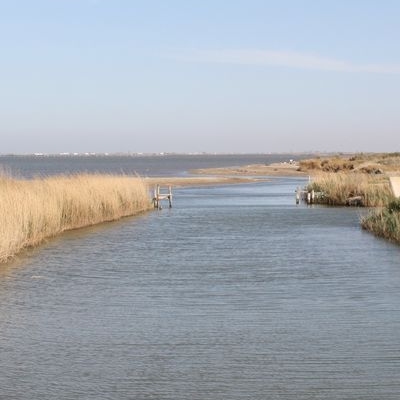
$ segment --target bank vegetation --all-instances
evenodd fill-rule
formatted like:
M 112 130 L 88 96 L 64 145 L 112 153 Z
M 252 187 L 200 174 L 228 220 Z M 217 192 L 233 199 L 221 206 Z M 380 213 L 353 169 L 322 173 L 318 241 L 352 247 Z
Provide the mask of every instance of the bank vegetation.
M 393 199 L 393 195 L 390 186 L 389 180 L 387 176 L 354 172 L 350 173 L 346 172 L 336 172 L 338 173 L 328 172 L 324 173 L 318 172 L 313 175 L 313 179 L 308 186 L 308 190 L 313 190 L 320 195 L 317 198 L 318 202 L 323 204 L 340 206 L 343 205 L 349 205 L 352 200 L 357 199 L 357 205 L 368 207 L 374 207 L 383 206 Z
M 339 155 L 328 157 L 319 157 L 300 161 L 299 166 L 300 170 L 312 176 L 312 180 L 306 189 L 317 192 L 316 201 L 320 203 L 331 205 L 344 205 L 355 204 L 367 207 L 373 207 L 369 214 L 361 219 L 361 226 L 376 235 L 400 244 L 400 200 L 395 198 L 390 186 L 389 176 L 400 176 L 400 153 L 376 153 L 366 154 L 362 153 L 346 156 Z
M 384 207 L 374 210 L 361 220 L 361 224 L 363 228 L 373 233 L 377 236 L 382 237 L 389 240 L 394 242 L 400 244 L 400 199 L 395 199 L 391 201 Z
M 37 245 L 47 238 L 57 235 L 64 231 L 88 226 L 137 214 L 149 209 L 151 205 L 147 186 L 140 178 L 134 177 L 111 175 L 82 174 L 69 176 L 58 176 L 28 180 L 16 179 L 3 174 L 0 177 L 0 262 L 5 262 L 25 248 Z

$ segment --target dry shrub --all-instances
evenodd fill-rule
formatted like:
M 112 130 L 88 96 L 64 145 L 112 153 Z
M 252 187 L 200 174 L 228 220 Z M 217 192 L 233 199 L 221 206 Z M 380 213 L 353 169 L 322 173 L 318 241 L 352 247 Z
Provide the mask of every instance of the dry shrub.
M 378 163 L 384 166 L 388 166 L 390 167 L 394 166 L 399 167 L 400 165 L 400 153 L 396 152 L 397 153 L 387 153 L 383 155 L 382 155 L 381 159 L 377 160 L 377 164 Z
M 331 159 L 324 159 L 321 163 L 321 167 L 322 171 L 329 172 L 349 171 L 354 169 L 354 164 L 351 162 L 341 158 L 333 158 Z
M 383 170 L 380 168 L 379 164 L 365 164 L 367 165 L 362 165 L 357 168 L 357 171 L 360 172 L 367 174 L 383 174 Z
M 36 245 L 46 238 L 56 235 L 64 231 L 118 219 L 122 217 L 137 214 L 150 208 L 150 202 L 147 187 L 140 178 L 129 177 L 125 176 L 83 174 L 83 175 L 49 177 L 44 179 L 24 180 L 13 179 L 7 176 L 0 176 L 0 262 L 4 262 L 11 258 L 23 248 Z
M 339 157 L 328 157 L 326 158 L 318 158 L 303 160 L 299 161 L 299 170 L 304 171 L 317 171 L 319 170 L 327 172 L 332 172 L 349 171 L 354 169 L 354 163 L 345 158 Z
M 316 159 L 312 159 L 300 160 L 299 162 L 299 166 L 298 170 L 300 171 L 317 170 L 321 170 L 321 159 L 317 158 Z

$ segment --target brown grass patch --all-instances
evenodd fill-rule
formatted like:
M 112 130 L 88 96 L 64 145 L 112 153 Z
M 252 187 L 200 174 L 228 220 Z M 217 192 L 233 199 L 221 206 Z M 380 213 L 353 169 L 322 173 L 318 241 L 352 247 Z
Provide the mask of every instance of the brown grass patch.
M 356 171 L 368 174 L 379 174 L 400 171 L 400 153 L 357 153 L 357 154 L 346 156 L 342 155 L 319 157 L 299 161 L 299 170 L 310 173 L 315 171 L 332 172 L 345 172 Z

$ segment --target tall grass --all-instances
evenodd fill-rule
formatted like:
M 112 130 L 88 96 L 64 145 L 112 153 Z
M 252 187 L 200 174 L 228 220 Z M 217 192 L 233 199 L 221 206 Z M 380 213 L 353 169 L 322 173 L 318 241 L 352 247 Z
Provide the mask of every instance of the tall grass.
M 387 206 L 380 209 L 372 211 L 372 212 L 361 220 L 361 224 L 363 228 L 373 233 L 377 236 L 379 236 L 400 244 L 400 199 L 397 199 L 390 202 Z
M 382 175 L 372 175 L 352 172 L 350 173 L 339 172 L 337 173 L 319 173 L 314 176 L 312 182 L 309 184 L 308 189 L 323 193 L 320 202 L 331 205 L 346 205 L 349 198 L 360 196 L 362 205 L 369 207 L 382 206 L 386 204 L 394 198 L 390 188 L 388 178 Z
M 24 180 L 14 179 L 4 175 L 0 176 L 0 262 L 5 262 L 24 248 L 37 245 L 45 239 L 56 235 L 64 231 L 118 219 L 122 217 L 136 214 L 151 208 L 147 187 L 140 178 L 123 176 L 82 174 L 82 175 L 48 177 L 43 179 Z

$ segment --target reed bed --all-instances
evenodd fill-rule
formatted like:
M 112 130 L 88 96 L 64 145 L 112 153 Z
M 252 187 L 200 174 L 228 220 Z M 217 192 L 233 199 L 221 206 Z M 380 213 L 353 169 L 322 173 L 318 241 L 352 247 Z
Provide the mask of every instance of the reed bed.
M 80 174 L 71 176 L 60 176 L 29 180 L 14 179 L 7 176 L 0 176 L 0 262 L 6 262 L 16 254 L 25 248 L 37 245 L 47 238 L 52 237 L 64 231 L 79 228 L 117 219 L 127 216 L 134 215 L 149 209 L 151 204 L 147 187 L 140 178 L 124 176 Z
M 398 244 L 400 244 L 400 199 L 397 199 L 390 202 L 387 206 L 380 209 L 372 211 L 369 215 L 361 219 L 361 226 L 365 229 L 371 232 L 377 236 L 385 238 Z
M 350 198 L 361 196 L 361 205 L 368 207 L 384 206 L 394 199 L 391 191 L 389 181 L 387 177 L 383 175 L 372 175 L 363 173 L 349 172 L 340 172 L 336 173 L 319 173 L 314 176 L 312 181 L 307 188 L 324 194 L 319 198 L 318 202 L 331 205 L 347 205 Z

